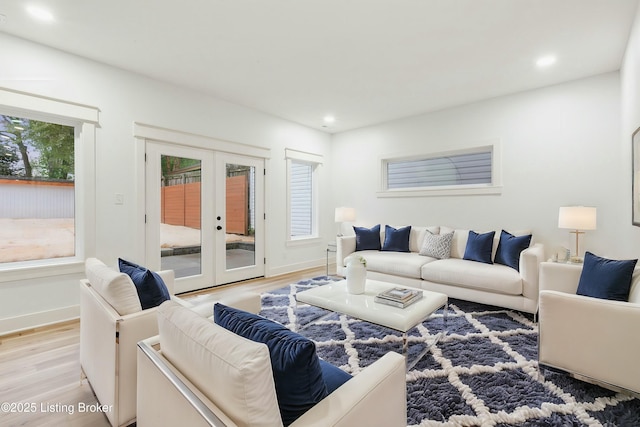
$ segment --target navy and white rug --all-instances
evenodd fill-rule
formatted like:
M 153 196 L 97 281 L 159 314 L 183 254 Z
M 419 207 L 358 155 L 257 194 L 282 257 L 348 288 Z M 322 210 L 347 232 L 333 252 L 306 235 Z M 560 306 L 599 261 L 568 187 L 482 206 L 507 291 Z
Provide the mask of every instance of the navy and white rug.
M 501 308 L 450 299 L 446 327 L 447 332 L 407 374 L 407 424 L 414 426 L 640 426 L 640 399 L 576 380 L 565 374 L 543 369 L 540 376 L 537 369 L 537 326 L 529 315 Z M 389 351 L 402 352 L 401 333 L 353 318 L 306 305 L 296 305 L 295 293 L 337 279 L 329 277 L 318 277 L 262 294 L 263 315 L 315 340 L 319 357 L 354 375 Z M 410 331 L 409 357 L 415 357 L 444 329 L 443 310 L 439 310 L 425 322 Z

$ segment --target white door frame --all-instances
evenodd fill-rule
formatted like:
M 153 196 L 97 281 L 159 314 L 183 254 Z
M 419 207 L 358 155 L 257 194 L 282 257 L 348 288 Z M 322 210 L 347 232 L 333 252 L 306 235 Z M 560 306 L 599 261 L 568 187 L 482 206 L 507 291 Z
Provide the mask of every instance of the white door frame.
M 133 133 L 135 144 L 135 156 L 138 167 L 134 184 L 134 192 L 137 196 L 135 200 L 135 213 L 136 223 L 144 224 L 146 213 L 146 174 L 146 165 L 145 161 L 146 141 L 154 141 L 184 147 L 199 148 L 213 152 L 222 152 L 253 157 L 263 160 L 265 167 L 271 156 L 271 150 L 267 148 L 217 139 L 201 135 L 163 128 L 147 124 L 134 122 L 133 127 Z M 150 269 L 159 269 L 159 256 L 156 262 L 152 259 L 158 253 L 157 246 L 151 249 L 147 246 L 147 227 L 136 227 L 135 231 L 136 237 L 133 250 Z M 185 292 L 177 280 L 176 287 L 176 292 Z M 267 256 L 265 250 L 266 242 L 263 234 L 263 257 Z M 267 206 L 268 201 L 263 191 L 263 208 Z M 205 286 L 214 286 L 214 279 Z M 268 220 L 264 220 L 263 225 L 265 231 Z M 266 185 L 261 188 L 266 192 Z
M 223 284 L 258 277 L 265 276 L 265 254 L 264 249 L 265 245 L 264 216 L 264 160 L 235 154 L 215 152 L 215 161 L 216 177 L 215 181 L 216 189 L 215 217 L 221 217 L 220 221 L 215 220 L 216 232 L 216 253 L 220 254 L 215 257 L 216 268 L 215 272 L 216 284 Z M 231 269 L 227 268 L 226 259 L 226 164 L 236 164 L 254 167 L 255 173 L 254 193 L 255 197 L 254 203 L 255 227 L 254 264 Z
M 146 177 L 147 181 L 146 190 L 146 253 L 147 267 L 153 270 L 161 269 L 161 261 L 160 250 L 161 246 L 160 235 L 161 211 L 160 195 L 161 181 L 161 156 L 165 155 L 186 158 L 201 160 L 201 213 L 200 242 L 201 246 L 200 255 L 200 274 L 176 278 L 174 292 L 179 293 L 208 287 L 215 284 L 214 265 L 213 261 L 215 257 L 213 213 L 214 209 L 214 184 L 215 174 L 213 160 L 213 152 L 197 148 L 179 146 L 153 141 L 146 141 L 146 148 L 147 159 L 146 164 Z

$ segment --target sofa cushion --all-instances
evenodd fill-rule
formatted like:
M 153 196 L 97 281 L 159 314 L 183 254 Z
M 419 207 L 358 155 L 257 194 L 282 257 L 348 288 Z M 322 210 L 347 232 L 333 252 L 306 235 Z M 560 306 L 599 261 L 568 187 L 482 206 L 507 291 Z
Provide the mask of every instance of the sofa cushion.
M 522 278 L 518 272 L 511 268 L 500 264 L 488 264 L 453 258 L 449 258 L 425 264 L 421 269 L 421 277 L 425 280 L 437 283 L 459 286 L 465 288 L 471 288 L 512 295 L 521 295 L 523 290 Z
M 586 252 L 583 267 L 579 281 L 577 293 L 579 295 L 611 300 L 624 301 L 628 301 L 632 278 L 637 261 L 637 259 L 631 260 L 613 260 L 600 257 L 590 252 Z
M 233 333 L 173 301 L 167 301 L 158 307 L 157 314 L 160 343 L 163 355 L 210 400 L 238 425 L 273 426 L 281 425 L 281 418 L 278 406 L 268 348 L 263 344 L 254 342 Z
M 493 231 L 481 234 L 477 233 L 470 229 L 468 236 L 467 244 L 463 258 L 465 260 L 476 261 L 484 263 L 493 264 L 492 255 L 493 243 L 495 232 Z
M 381 250 L 380 235 L 380 224 L 379 224 L 371 228 L 359 227 L 353 226 L 354 231 L 356 236 L 356 251 L 373 250 Z
M 409 237 L 411 229 L 411 226 L 407 226 L 399 228 L 395 228 L 387 225 L 385 226 L 384 241 L 382 247 L 382 251 L 409 252 Z
M 359 254 L 365 258 L 367 262 L 367 270 L 370 271 L 393 275 L 420 279 L 421 269 L 423 265 L 437 260 L 438 259 L 426 256 L 422 256 L 417 253 L 390 252 L 372 251 L 365 251 Z
M 217 303 L 214 307 L 214 319 L 217 324 L 245 338 L 258 342 L 266 344 L 269 350 L 278 403 L 284 425 L 288 425 L 328 395 L 315 345 L 312 341 L 292 331 L 281 325 L 263 317 Z
M 158 274 L 134 263 L 119 258 L 118 262 L 120 271 L 128 275 L 132 280 L 136 288 L 139 299 L 143 310 L 155 307 L 159 305 L 163 302 L 170 299 L 170 295 L 165 283 Z
M 530 246 L 532 235 L 516 236 L 504 230 L 502 230 L 494 261 L 496 263 L 508 266 L 519 271 L 519 262 L 520 254 L 522 251 Z
M 450 257 L 451 253 L 451 245 L 454 233 L 454 232 L 440 235 L 438 234 L 434 234 L 427 230 L 425 233 L 423 244 L 419 254 L 424 256 L 428 256 L 439 259 L 446 259 Z
M 88 258 L 85 263 L 85 273 L 88 281 L 96 292 L 121 315 L 125 315 L 135 313 L 141 311 L 142 307 L 134 284 L 129 276 L 124 273 L 121 273 L 107 266 L 101 261 L 95 258 Z

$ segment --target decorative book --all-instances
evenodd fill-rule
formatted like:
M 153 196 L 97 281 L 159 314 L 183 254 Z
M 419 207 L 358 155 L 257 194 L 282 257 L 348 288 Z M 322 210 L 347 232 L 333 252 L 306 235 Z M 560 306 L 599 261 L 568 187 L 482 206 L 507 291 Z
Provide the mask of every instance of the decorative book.
M 396 287 L 382 292 L 374 297 L 374 301 L 378 303 L 389 305 L 401 308 L 404 308 L 417 301 L 423 297 L 423 292 L 419 290 Z

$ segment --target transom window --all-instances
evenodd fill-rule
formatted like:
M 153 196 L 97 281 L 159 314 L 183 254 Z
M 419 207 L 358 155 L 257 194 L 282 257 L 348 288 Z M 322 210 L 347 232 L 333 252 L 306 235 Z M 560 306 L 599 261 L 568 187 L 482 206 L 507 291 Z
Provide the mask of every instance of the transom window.
M 469 149 L 399 158 L 382 159 L 382 190 L 377 194 L 382 197 L 426 195 L 465 194 L 486 193 L 494 194 L 499 191 L 500 182 L 499 151 L 496 144 Z

